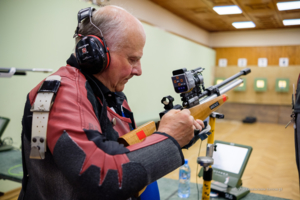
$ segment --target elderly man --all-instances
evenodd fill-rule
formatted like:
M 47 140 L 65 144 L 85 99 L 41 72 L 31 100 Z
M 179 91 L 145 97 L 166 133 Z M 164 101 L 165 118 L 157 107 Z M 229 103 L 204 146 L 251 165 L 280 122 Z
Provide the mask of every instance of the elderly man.
M 61 68 L 51 76 L 36 86 L 28 95 L 22 122 L 23 126 L 22 136 L 24 179 L 19 199 L 110 199 L 114 200 L 134 198 L 141 189 L 183 164 L 184 160 L 181 150 L 193 137 L 194 129 L 202 129 L 203 122 L 199 120 L 195 121 L 188 110 L 171 110 L 162 118 L 158 131 L 142 142 L 131 146 L 125 147 L 117 142 L 118 138 L 135 128 L 134 120 L 125 96 L 122 92 L 129 79 L 142 74 L 140 59 L 143 55 L 143 50 L 146 38 L 142 24 L 134 17 L 122 8 L 111 6 L 107 6 L 95 11 L 87 9 L 79 13 L 79 25 L 76 31 L 76 52 L 67 61 L 67 66 Z M 45 108 L 47 101 L 43 95 L 49 94 L 55 94 L 55 99 L 49 112 Z M 91 55 L 96 52 L 103 57 L 101 63 L 97 56 Z M 43 138 L 42 133 L 46 126 L 47 137 Z M 42 146 L 45 142 L 47 145 L 44 150 Z M 95 57 L 96 61 L 87 61 Z M 82 15 L 84 19 L 80 24 Z M 46 103 L 41 105 L 42 100 Z

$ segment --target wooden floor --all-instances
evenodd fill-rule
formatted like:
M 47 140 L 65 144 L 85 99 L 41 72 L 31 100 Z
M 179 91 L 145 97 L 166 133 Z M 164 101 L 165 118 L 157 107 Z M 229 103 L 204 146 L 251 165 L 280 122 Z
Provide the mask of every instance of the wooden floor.
M 216 124 L 215 139 L 218 140 L 253 146 L 252 154 L 246 168 L 242 179 L 244 187 L 248 187 L 252 192 L 267 195 L 295 200 L 300 200 L 299 190 L 298 173 L 295 160 L 294 139 L 294 129 L 290 125 L 286 130 L 283 125 L 263 123 L 245 124 L 235 121 L 218 120 Z M 184 150 L 185 158 L 189 159 L 189 164 L 191 168 L 191 182 L 196 183 L 196 174 L 200 169 L 200 167 L 196 161 L 200 144 L 199 140 L 195 145 L 188 150 Z M 4 194 L 6 195 L 0 197 L 0 200 L 16 200 L 20 189 L 15 189 L 17 190 Z M 164 177 L 178 180 L 178 169 Z M 205 156 L 206 141 L 203 141 L 201 147 L 200 156 Z M 280 191 L 267 191 L 268 188 L 282 190 Z M 198 183 L 202 183 L 202 178 L 197 178 Z
M 11 191 L 4 193 L 4 195 L 0 196 L 0 200 L 17 200 L 21 189 L 21 187 L 16 189 L 15 189 Z
M 252 192 L 272 196 L 296 200 L 300 200 L 298 173 L 295 158 L 294 135 L 294 130 L 291 124 L 286 130 L 284 125 L 263 123 L 246 124 L 236 121 L 217 120 L 215 131 L 215 140 L 230 142 L 252 146 L 253 150 L 243 176 L 242 178 L 243 186 L 249 188 Z M 191 168 L 191 182 L 196 183 L 196 174 L 200 169 L 196 161 L 198 154 L 200 144 L 199 140 L 195 145 L 188 150 L 183 151 L 185 158 L 189 159 L 189 164 Z M 177 169 L 164 177 L 178 180 L 178 169 Z M 206 141 L 203 141 L 201 147 L 200 156 L 205 156 L 206 152 Z M 197 178 L 198 183 L 203 183 L 201 178 Z M 266 191 L 269 189 L 279 190 L 277 191 Z

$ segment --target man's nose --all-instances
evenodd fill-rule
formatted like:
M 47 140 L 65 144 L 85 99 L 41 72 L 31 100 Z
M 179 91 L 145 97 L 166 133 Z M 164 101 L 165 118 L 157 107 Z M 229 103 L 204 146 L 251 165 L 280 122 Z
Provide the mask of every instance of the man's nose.
M 132 71 L 132 75 L 140 76 L 142 73 L 141 65 L 139 65 L 134 67 L 133 67 Z

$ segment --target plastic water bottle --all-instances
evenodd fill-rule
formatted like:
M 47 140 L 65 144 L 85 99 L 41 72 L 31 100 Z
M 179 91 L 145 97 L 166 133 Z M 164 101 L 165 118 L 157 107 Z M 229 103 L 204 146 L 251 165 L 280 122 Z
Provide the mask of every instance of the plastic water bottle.
M 179 181 L 178 192 L 178 196 L 181 198 L 188 198 L 190 195 L 190 175 L 191 171 L 189 165 L 188 166 L 188 161 L 189 160 L 185 159 L 185 163 L 184 165 L 180 167 L 179 172 Z

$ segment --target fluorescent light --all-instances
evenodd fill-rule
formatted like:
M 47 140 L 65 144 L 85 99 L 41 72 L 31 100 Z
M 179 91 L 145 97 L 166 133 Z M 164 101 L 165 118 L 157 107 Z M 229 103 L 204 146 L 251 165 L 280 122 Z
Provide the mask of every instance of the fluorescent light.
M 286 10 L 300 9 L 300 1 L 293 1 L 291 2 L 278 2 L 277 5 L 279 11 Z
M 219 15 L 234 14 L 238 14 L 242 13 L 242 11 L 238 6 L 234 5 L 230 6 L 217 6 L 213 7 L 213 11 L 214 9 Z
M 232 25 L 236 28 L 251 28 L 255 27 L 255 24 L 251 21 L 246 21 L 242 22 L 233 22 Z
M 294 25 L 300 25 L 300 19 L 285 19 L 284 21 L 283 19 L 283 23 L 285 26 Z

